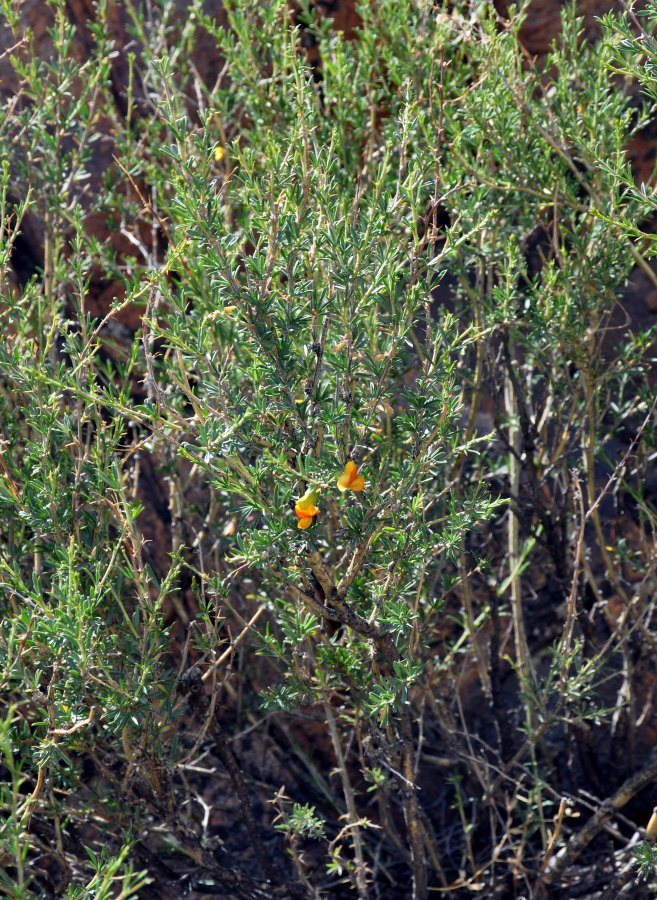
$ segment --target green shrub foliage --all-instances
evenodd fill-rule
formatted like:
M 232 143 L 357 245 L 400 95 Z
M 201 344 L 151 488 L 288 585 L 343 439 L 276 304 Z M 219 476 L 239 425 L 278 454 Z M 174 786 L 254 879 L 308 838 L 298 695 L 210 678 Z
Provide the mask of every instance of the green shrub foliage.
M 358 6 L 359 26 L 348 37 L 308 2 L 228 0 L 220 11 L 207 3 L 118 3 L 128 38 L 117 47 L 115 8 L 100 0 L 82 36 L 61 0 L 43 4 L 51 29 L 38 45 L 21 18 L 21 4 L 2 0 L 3 62 L 13 79 L 0 122 L 0 312 L 4 337 L 0 351 L 0 894 L 9 897 L 130 898 L 215 893 L 228 897 L 293 896 L 426 897 L 432 887 L 460 896 L 540 896 L 585 858 L 611 814 L 633 800 L 637 825 L 645 825 L 652 777 L 635 685 L 644 650 L 654 651 L 654 505 L 646 485 L 655 443 L 652 330 L 627 327 L 620 299 L 632 271 L 653 287 L 652 187 L 636 186 L 627 162 L 627 143 L 651 118 L 635 97 L 655 95 L 653 19 L 605 17 L 603 39 L 588 44 L 572 7 L 564 11 L 560 38 L 544 60 L 531 60 L 518 37 L 524 11 L 502 20 L 488 3 L 383 0 Z M 242 842 L 218 849 L 217 794 L 233 797 L 226 811 Z M 590 772 L 595 734 L 613 775 L 601 782 Z M 153 510 L 164 504 L 168 547 L 153 544 Z M 29 239 L 43 248 L 27 275 L 19 262 Z M 218 69 L 199 75 L 200 46 L 213 47 Z M 615 523 L 612 499 L 633 518 L 627 534 Z M 651 845 L 633 851 L 647 874 Z M 76 48 L 83 36 L 91 50 L 81 66 Z

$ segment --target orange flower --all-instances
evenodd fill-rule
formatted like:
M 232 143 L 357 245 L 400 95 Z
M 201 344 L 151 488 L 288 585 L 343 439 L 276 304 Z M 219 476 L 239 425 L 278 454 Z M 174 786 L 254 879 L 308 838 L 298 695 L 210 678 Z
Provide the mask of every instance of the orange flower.
M 319 513 L 319 509 L 316 505 L 317 493 L 316 489 L 310 489 L 296 502 L 294 510 L 299 519 L 297 526 L 300 529 L 306 529 L 313 523 L 313 517 Z
M 337 480 L 337 485 L 340 491 L 344 492 L 349 489 L 358 492 L 363 490 L 365 482 L 364 476 L 359 476 L 356 465 L 351 459 L 346 464 L 344 472 Z

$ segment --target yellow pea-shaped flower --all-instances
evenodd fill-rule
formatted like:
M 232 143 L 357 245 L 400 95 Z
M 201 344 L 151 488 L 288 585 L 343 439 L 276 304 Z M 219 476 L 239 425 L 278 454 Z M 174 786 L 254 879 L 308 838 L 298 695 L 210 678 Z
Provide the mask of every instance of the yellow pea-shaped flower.
M 316 505 L 317 497 L 317 490 L 310 489 L 296 502 L 294 510 L 299 520 L 296 526 L 300 529 L 306 529 L 313 523 L 313 517 L 319 513 L 319 509 Z
M 363 490 L 365 484 L 365 480 L 364 476 L 358 474 L 356 464 L 350 459 L 346 464 L 343 474 L 337 478 L 337 484 L 338 488 L 342 493 L 349 489 L 359 492 Z

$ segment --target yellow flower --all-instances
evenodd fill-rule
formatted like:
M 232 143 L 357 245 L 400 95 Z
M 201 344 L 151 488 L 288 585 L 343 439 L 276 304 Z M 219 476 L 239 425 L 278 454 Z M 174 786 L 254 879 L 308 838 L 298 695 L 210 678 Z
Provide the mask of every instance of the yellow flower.
M 299 519 L 297 527 L 301 529 L 306 529 L 313 523 L 313 517 L 319 513 L 319 509 L 316 505 L 317 495 L 317 490 L 310 489 L 296 502 L 294 510 Z
M 351 459 L 346 464 L 344 472 L 337 480 L 337 485 L 340 491 L 344 492 L 349 489 L 358 492 L 362 491 L 365 484 L 365 479 L 363 475 L 359 476 L 356 465 Z
M 223 146 L 218 146 L 214 152 L 214 158 L 216 162 L 220 162 L 224 159 L 225 153 Z

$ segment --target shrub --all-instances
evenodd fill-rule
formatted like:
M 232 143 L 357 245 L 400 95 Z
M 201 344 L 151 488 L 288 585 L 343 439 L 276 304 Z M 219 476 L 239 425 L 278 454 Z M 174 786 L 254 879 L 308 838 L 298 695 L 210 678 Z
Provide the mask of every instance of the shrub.
M 652 617 L 654 507 L 644 485 L 654 443 L 651 331 L 622 333 L 614 319 L 628 274 L 637 263 L 653 284 L 651 235 L 634 224 L 652 212 L 651 192 L 634 187 L 624 159 L 627 141 L 648 119 L 609 73 L 634 75 L 632 21 L 606 18 L 605 40 L 588 45 L 572 8 L 564 13 L 561 39 L 540 70 L 522 55 L 519 14 L 504 22 L 486 4 L 437 6 L 424 0 L 361 4 L 358 33 L 349 40 L 309 4 L 226 2 L 224 23 L 193 2 L 181 22 L 172 3 L 122 8 L 133 17 L 123 93 L 114 102 L 110 8 L 100 2 L 88 30 L 94 49 L 81 68 L 72 59 L 77 35 L 62 0 L 50 0 L 52 52 L 39 58 L 11 2 L 3 4 L 18 92 L 5 103 L 0 221 L 3 304 L 0 575 L 3 769 L 0 890 L 8 897 L 160 897 L 194 891 L 231 896 L 426 896 L 429 889 L 525 892 L 555 889 L 614 813 L 648 789 L 657 767 L 645 761 L 634 692 L 643 652 L 656 646 Z M 151 544 L 144 471 L 155 465 L 168 491 L 171 561 L 163 568 Z M 32 278 L 16 283 L 18 246 L 34 222 L 43 232 L 43 260 Z M 212 40 L 225 63 L 214 80 L 201 79 L 192 57 L 200 35 Z M 620 746 L 631 749 L 606 786 L 591 763 L 595 735 L 610 769 Z M 619 539 L 607 506 L 611 494 L 631 512 L 633 526 Z M 218 783 L 229 796 L 235 833 L 219 838 Z M 102 309 L 92 288 L 113 279 L 114 302 Z M 112 225 L 104 241 L 88 225 L 98 212 Z M 111 228 L 124 235 L 135 253 L 117 252 Z M 263 761 L 284 750 L 283 766 Z M 139 328 L 123 325 L 138 310 Z

